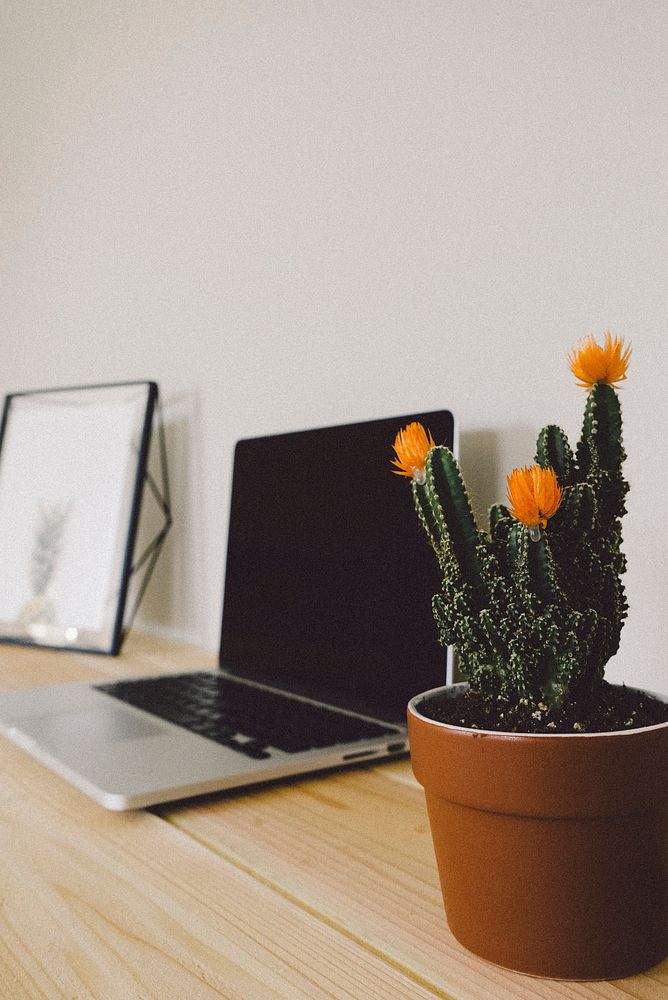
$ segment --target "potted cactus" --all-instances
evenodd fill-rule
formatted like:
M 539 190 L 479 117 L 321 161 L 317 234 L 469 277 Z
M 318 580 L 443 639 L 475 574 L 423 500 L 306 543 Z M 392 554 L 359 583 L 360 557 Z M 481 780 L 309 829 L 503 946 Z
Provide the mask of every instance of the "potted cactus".
M 416 510 L 438 560 L 444 582 L 432 605 L 440 642 L 455 645 L 465 683 L 425 692 L 410 700 L 408 715 L 412 768 L 424 788 L 448 922 L 455 936 L 473 952 L 498 964 L 530 974 L 566 979 L 606 979 L 637 973 L 668 955 L 668 699 L 604 680 L 605 663 L 617 652 L 627 608 L 622 580 L 621 522 L 628 485 L 623 476 L 622 420 L 617 385 L 625 379 L 631 350 L 609 332 L 601 345 L 589 336 L 570 356 L 571 369 L 587 392 L 582 434 L 574 453 L 562 429 L 550 424 L 539 433 L 534 466 L 514 470 L 508 477 L 508 503 L 492 507 L 488 533 L 477 526 L 457 462 L 448 448 L 436 446 L 427 429 L 415 424 L 399 431 L 394 446 L 396 472 L 410 478 Z

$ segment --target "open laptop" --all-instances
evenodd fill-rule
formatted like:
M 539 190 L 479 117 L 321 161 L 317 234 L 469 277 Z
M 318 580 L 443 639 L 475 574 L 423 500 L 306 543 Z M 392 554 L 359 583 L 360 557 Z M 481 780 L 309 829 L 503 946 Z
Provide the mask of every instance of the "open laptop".
M 406 702 L 416 693 L 446 682 L 449 654 L 439 646 L 430 603 L 440 584 L 438 566 L 414 511 L 409 483 L 391 474 L 392 443 L 399 428 L 419 419 L 438 441 L 457 451 L 454 418 L 447 410 L 241 440 L 235 448 L 219 664 L 218 670 L 105 683 L 60 685 L 0 694 L 0 731 L 108 809 L 128 809 L 406 753 Z

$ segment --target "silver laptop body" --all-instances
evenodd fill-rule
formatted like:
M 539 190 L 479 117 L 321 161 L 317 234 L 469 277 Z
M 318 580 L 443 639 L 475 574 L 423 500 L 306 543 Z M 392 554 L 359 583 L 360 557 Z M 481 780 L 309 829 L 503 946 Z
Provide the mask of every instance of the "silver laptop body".
M 162 690 L 175 675 L 120 682 L 118 686 L 93 683 L 57 685 L 0 694 L 0 732 L 109 810 L 130 809 L 406 753 L 405 707 L 411 696 L 449 680 L 451 655 L 439 647 L 431 614 L 431 597 L 439 588 L 438 566 L 414 514 L 408 483 L 391 474 L 391 446 L 398 429 L 417 419 L 428 427 L 437 441 L 458 450 L 454 420 L 448 410 L 240 440 L 235 449 L 219 664 L 219 670 L 188 677 L 188 687 L 200 683 L 251 696 L 251 713 L 221 740 L 213 720 L 206 717 L 195 731 L 173 721 L 176 699 L 161 697 L 167 711 L 150 706 L 145 693 L 148 687 Z M 282 703 L 280 719 L 315 709 L 314 744 L 333 729 L 327 744 L 296 748 L 279 733 L 264 741 L 255 705 L 272 716 L 275 698 Z M 35 648 L 35 657 L 55 655 Z M 334 723 L 340 722 L 343 736 L 336 736 Z

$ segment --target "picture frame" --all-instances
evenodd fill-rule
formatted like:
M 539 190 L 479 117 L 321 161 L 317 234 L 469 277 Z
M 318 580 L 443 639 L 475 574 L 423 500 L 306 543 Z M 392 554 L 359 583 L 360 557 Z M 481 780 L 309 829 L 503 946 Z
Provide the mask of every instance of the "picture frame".
M 0 435 L 0 641 L 117 655 L 123 640 L 125 609 L 130 578 L 134 570 L 133 555 L 145 481 L 153 422 L 158 400 L 158 385 L 151 381 L 135 381 L 18 392 L 5 396 Z

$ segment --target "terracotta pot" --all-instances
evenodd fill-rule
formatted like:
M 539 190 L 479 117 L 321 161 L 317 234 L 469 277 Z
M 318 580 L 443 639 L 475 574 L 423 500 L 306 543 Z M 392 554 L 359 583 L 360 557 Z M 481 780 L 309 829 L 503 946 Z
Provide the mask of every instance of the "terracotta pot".
M 447 919 L 454 936 L 473 953 L 506 968 L 538 976 L 561 979 L 613 979 L 637 973 L 659 963 L 668 953 L 668 723 L 611 734 L 534 735 L 485 732 L 442 724 L 423 717 L 420 709 L 430 698 L 459 693 L 462 684 L 418 694 L 407 707 L 413 773 L 424 788 Z

